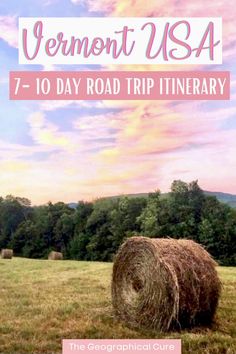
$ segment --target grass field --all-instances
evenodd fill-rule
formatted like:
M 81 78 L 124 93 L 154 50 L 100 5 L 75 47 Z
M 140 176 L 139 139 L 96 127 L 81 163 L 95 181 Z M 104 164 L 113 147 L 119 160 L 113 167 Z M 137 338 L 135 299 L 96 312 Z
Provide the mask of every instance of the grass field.
M 219 353 L 236 354 L 236 268 L 219 267 L 219 273 L 224 285 L 223 293 L 215 322 L 211 329 L 199 328 L 189 331 L 178 333 L 173 332 L 166 335 L 150 331 L 137 331 L 129 329 L 114 318 L 112 311 L 110 293 L 110 284 L 112 267 L 112 263 L 34 260 L 15 258 L 11 260 L 0 260 L 0 354 L 13 354 L 42 353 L 48 354 L 61 352 L 61 338 L 160 338 L 164 337 L 173 338 L 181 338 L 183 345 L 183 353 Z

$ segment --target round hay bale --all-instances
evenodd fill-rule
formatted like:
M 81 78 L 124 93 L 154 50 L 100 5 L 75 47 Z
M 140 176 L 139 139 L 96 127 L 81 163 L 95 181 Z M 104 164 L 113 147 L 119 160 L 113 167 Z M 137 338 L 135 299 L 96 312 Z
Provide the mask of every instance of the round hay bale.
M 215 268 L 217 264 L 203 247 L 191 240 L 159 239 L 152 239 L 140 236 L 128 239 L 120 248 L 116 256 L 113 268 L 112 289 L 112 300 L 114 309 L 117 316 L 131 327 L 146 328 L 152 328 L 161 331 L 167 331 L 171 329 L 178 329 L 200 325 L 207 325 L 211 323 L 217 307 L 221 288 L 221 284 Z
M 2 249 L 1 252 L 1 258 L 4 259 L 12 259 L 13 255 L 13 250 L 11 249 Z
M 51 251 L 48 256 L 48 260 L 63 260 L 63 254 L 60 252 Z

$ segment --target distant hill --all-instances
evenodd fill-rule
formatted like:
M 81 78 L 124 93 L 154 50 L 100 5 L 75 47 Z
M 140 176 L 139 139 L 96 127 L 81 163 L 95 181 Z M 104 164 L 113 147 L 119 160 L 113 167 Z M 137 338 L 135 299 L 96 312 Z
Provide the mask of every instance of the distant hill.
M 212 192 L 206 191 L 203 193 L 207 194 L 205 195 L 216 196 L 219 201 L 225 203 L 234 208 L 236 208 L 236 195 L 231 194 L 227 193 L 219 192 Z
M 77 207 L 78 203 L 72 202 L 73 203 L 69 203 L 68 206 L 73 209 L 75 209 Z
M 227 193 L 219 192 L 204 191 L 205 194 L 210 196 L 214 196 L 221 202 L 227 204 L 233 208 L 236 208 L 236 195 Z M 143 197 L 147 197 L 148 195 L 148 193 L 138 193 L 134 194 L 130 194 L 120 195 L 108 197 L 105 198 L 112 199 L 116 199 L 121 197 L 124 196 L 131 198 Z M 76 207 L 78 203 L 70 203 L 67 205 L 72 208 L 76 208 Z M 167 198 L 169 193 L 162 193 L 161 196 L 163 198 Z

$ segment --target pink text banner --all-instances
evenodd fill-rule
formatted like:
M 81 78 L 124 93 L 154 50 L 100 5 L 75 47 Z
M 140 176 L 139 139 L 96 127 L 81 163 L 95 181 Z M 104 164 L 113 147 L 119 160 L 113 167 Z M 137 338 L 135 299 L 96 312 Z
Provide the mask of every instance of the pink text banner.
M 82 339 L 78 340 L 68 339 L 64 339 L 63 342 L 63 347 L 62 354 L 78 354 L 105 353 L 118 354 L 122 353 L 131 354 L 139 354 L 143 353 L 150 354 L 156 354 L 160 353 L 165 354 L 181 354 L 181 340 L 177 339 L 152 339 L 148 340 L 144 339 L 123 339 L 100 339 L 96 340 L 88 339 L 84 340 Z
M 28 71 L 15 71 L 10 73 L 10 99 L 13 100 L 230 100 L 230 73 L 227 71 L 171 71 L 112 71 L 83 71 L 79 72 L 61 71 L 42 72 Z

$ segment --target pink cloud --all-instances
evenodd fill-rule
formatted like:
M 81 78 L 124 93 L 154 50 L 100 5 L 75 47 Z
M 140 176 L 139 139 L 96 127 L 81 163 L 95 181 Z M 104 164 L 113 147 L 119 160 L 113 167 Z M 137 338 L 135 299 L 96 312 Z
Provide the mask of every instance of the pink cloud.
M 0 16 L 0 38 L 4 40 L 6 42 L 11 46 L 15 48 L 18 48 L 18 31 L 17 20 L 16 16 Z
M 63 200 L 68 202 L 78 199 L 92 199 L 100 196 L 151 191 L 159 188 L 163 191 L 167 191 L 173 179 L 179 178 L 189 181 L 198 178 L 201 186 L 207 189 L 236 192 L 236 143 L 234 131 L 222 131 L 222 123 L 236 115 L 236 109 L 227 101 L 222 109 L 211 103 L 206 109 L 206 102 L 165 102 L 133 101 L 126 102 L 112 101 L 94 102 L 46 101 L 39 104 L 39 111 L 28 117 L 29 132 L 36 145 L 29 147 L 0 143 L 0 152 L 3 157 L 0 166 L 4 173 L 0 178 L 0 193 L 7 192 L 28 196 L 36 203 L 42 203 L 50 199 L 54 201 Z M 141 0 L 128 1 L 122 0 L 87 0 L 90 11 L 103 11 L 108 16 L 223 16 L 223 22 L 225 53 L 227 59 L 235 57 L 235 28 L 234 21 L 236 13 L 234 2 L 230 0 L 227 4 L 222 0 L 215 2 L 194 2 L 167 0 L 145 2 Z M 47 119 L 47 112 L 73 105 L 87 107 L 101 107 L 115 109 L 113 113 L 80 117 L 74 120 L 72 131 L 62 131 Z M 2 38 L 12 46 L 17 48 L 17 26 L 15 17 L 0 17 L 0 31 Z M 124 69 L 147 70 L 172 70 L 172 67 L 148 66 L 128 66 Z M 39 161 L 30 157 L 33 152 L 49 152 L 45 160 Z M 76 4 L 87 3 L 82 0 L 71 0 Z M 236 88 L 234 79 L 232 88 Z M 186 70 L 193 68 L 187 66 Z

